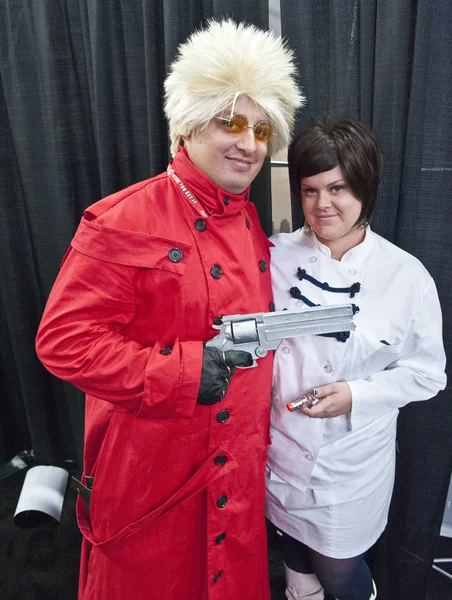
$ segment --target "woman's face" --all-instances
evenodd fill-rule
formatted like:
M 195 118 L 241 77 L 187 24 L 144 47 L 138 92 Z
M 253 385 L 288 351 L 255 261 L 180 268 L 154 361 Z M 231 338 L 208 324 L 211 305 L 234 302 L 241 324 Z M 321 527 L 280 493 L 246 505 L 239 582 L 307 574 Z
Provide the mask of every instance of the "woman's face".
M 333 254 L 333 250 L 339 246 L 342 250 L 342 254 L 363 241 L 365 234 L 364 228 L 354 226 L 360 215 L 362 207 L 361 201 L 354 196 L 344 178 L 341 168 L 337 165 L 334 169 L 301 179 L 301 189 L 302 205 L 305 218 L 320 241 L 331 249 Z

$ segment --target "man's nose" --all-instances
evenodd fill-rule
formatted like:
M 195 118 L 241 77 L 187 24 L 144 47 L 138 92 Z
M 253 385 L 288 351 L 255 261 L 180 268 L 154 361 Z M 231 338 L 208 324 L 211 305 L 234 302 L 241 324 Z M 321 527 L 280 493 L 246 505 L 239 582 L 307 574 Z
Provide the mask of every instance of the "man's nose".
M 248 127 L 244 133 L 238 138 L 236 145 L 238 148 L 246 151 L 250 153 L 255 151 L 256 147 L 256 142 L 254 134 L 254 128 Z

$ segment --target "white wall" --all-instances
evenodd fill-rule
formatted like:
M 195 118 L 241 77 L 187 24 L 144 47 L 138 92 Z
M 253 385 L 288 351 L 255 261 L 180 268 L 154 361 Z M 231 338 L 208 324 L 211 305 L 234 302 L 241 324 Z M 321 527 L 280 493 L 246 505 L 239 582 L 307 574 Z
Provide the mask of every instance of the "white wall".
M 273 167 L 271 172 L 272 186 L 272 203 L 273 225 L 273 232 L 277 234 L 280 230 L 281 223 L 285 218 L 288 222 L 291 230 L 290 190 L 288 176 L 288 169 L 280 167 Z M 269 0 L 269 23 L 270 27 L 277 35 L 281 35 L 280 12 L 280 0 Z M 273 157 L 273 160 L 283 161 L 287 161 L 287 148 L 278 153 L 278 155 Z

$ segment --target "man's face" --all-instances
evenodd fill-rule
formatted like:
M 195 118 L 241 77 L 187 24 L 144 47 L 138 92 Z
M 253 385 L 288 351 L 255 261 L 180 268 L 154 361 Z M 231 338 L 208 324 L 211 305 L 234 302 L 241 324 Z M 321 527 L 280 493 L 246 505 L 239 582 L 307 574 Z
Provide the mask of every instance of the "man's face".
M 232 194 L 240 194 L 250 185 L 260 170 L 267 153 L 267 143 L 256 141 L 253 129 L 249 128 L 240 136 L 234 136 L 228 133 L 227 123 L 214 118 L 203 132 L 192 134 L 184 139 L 184 144 L 191 161 L 200 169 L 219 187 Z M 235 103 L 234 114 L 242 114 L 247 118 L 249 126 L 254 126 L 259 122 L 267 119 L 264 113 L 247 96 L 240 96 Z M 231 109 L 217 116 L 227 118 L 231 117 Z

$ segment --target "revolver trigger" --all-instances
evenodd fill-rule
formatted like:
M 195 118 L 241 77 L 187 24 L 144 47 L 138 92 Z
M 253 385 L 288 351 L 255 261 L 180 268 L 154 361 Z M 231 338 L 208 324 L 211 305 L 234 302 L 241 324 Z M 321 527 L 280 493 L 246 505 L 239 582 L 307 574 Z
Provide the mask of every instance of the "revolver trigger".
M 235 368 L 240 369 L 247 369 L 254 368 L 258 366 L 258 364 L 256 360 L 253 360 L 253 364 L 249 366 L 238 366 Z

